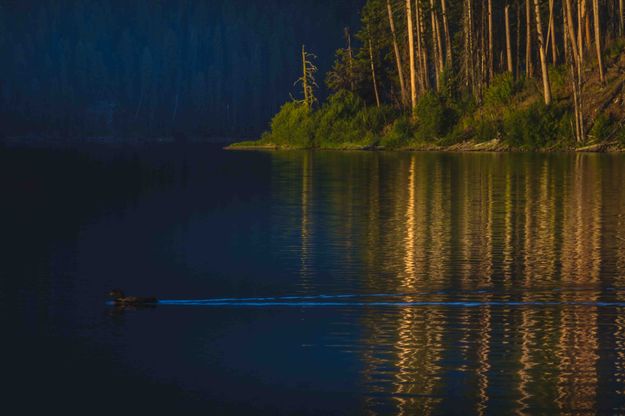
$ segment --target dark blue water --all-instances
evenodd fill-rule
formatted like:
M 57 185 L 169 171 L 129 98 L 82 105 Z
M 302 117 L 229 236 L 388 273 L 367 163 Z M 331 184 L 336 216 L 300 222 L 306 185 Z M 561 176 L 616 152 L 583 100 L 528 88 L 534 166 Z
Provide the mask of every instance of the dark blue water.
M 227 152 L 205 145 L 163 146 L 145 148 L 99 147 L 72 150 L 0 149 L 0 305 L 3 405 L 26 414 L 38 411 L 80 415 L 98 412 L 210 414 L 625 414 L 625 157 L 621 155 L 570 155 L 323 152 Z M 106 294 L 116 286 L 133 295 L 158 296 L 161 302 L 153 308 L 119 308 L 107 303 Z

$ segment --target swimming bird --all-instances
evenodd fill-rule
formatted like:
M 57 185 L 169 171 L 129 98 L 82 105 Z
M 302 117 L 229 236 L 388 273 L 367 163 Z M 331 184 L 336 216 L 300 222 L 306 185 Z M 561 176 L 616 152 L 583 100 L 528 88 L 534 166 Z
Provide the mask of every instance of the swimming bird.
M 126 296 L 122 290 L 118 289 L 113 289 L 109 294 L 110 297 L 114 298 L 113 302 L 117 305 L 123 306 L 144 305 L 153 305 L 158 303 L 158 299 L 155 297 L 144 297 Z

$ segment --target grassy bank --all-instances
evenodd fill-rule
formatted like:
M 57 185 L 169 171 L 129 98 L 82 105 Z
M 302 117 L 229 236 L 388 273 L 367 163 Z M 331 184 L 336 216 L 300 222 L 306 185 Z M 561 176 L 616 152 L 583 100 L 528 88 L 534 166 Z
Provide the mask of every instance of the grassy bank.
M 563 68 L 552 68 L 555 101 L 548 107 L 542 102 L 538 82 L 534 80 L 515 80 L 508 74 L 499 75 L 484 93 L 483 101 L 479 103 L 470 98 L 454 98 L 440 94 L 429 93 L 420 99 L 415 118 L 389 106 L 369 106 L 356 95 L 346 91 L 339 91 L 318 109 L 310 110 L 302 103 L 292 102 L 285 104 L 271 122 L 270 130 L 257 140 L 233 144 L 230 149 L 329 149 L 485 151 L 555 151 L 559 150 L 616 151 L 625 148 L 625 129 L 621 128 L 622 120 L 619 110 L 601 101 L 600 94 L 623 85 L 623 76 L 615 76 L 607 86 L 589 92 L 585 99 L 603 110 L 590 115 L 587 121 L 589 126 L 588 142 L 576 144 L 571 100 Z

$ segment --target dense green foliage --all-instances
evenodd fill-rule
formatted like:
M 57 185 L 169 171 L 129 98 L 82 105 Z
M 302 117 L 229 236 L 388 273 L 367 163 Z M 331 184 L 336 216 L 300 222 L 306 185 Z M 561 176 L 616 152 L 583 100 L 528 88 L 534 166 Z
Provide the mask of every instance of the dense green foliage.
M 303 103 L 293 102 L 285 104 L 271 122 L 271 130 L 263 136 L 262 143 L 286 147 L 313 147 L 336 148 L 364 147 L 373 146 L 379 139 L 385 126 L 395 116 L 395 111 L 388 107 L 379 108 L 367 106 L 361 98 L 347 91 L 342 91 L 332 96 L 319 110 L 311 111 Z

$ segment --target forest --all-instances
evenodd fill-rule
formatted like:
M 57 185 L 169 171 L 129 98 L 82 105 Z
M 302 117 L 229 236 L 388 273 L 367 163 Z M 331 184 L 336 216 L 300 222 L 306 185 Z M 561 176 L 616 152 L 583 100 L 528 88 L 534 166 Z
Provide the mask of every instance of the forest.
M 0 0 L 0 137 L 14 137 L 21 141 L 38 140 L 67 140 L 74 143 L 87 138 L 117 138 L 121 140 L 167 138 L 257 137 L 283 102 L 288 99 L 292 84 L 283 80 L 297 77 L 299 64 L 295 59 L 303 42 L 319 51 L 319 68 L 329 69 L 344 26 L 357 24 L 362 0 L 267 0 L 260 2 L 253 0 L 88 0 Z M 320 24 L 333 30 L 317 30 Z
M 317 71 L 315 51 L 303 46 L 300 56 L 300 75 L 292 100 L 283 106 L 260 141 L 241 143 L 241 147 L 252 146 L 361 149 L 365 148 L 490 150 L 521 149 L 582 149 L 587 150 L 618 149 L 625 143 L 625 109 L 623 105 L 625 77 L 625 0 L 368 0 L 361 11 L 359 30 L 344 29 L 344 46 L 337 51 L 334 66 L 323 76 Z M 327 100 L 318 100 L 315 89 L 323 80 L 332 93 Z

